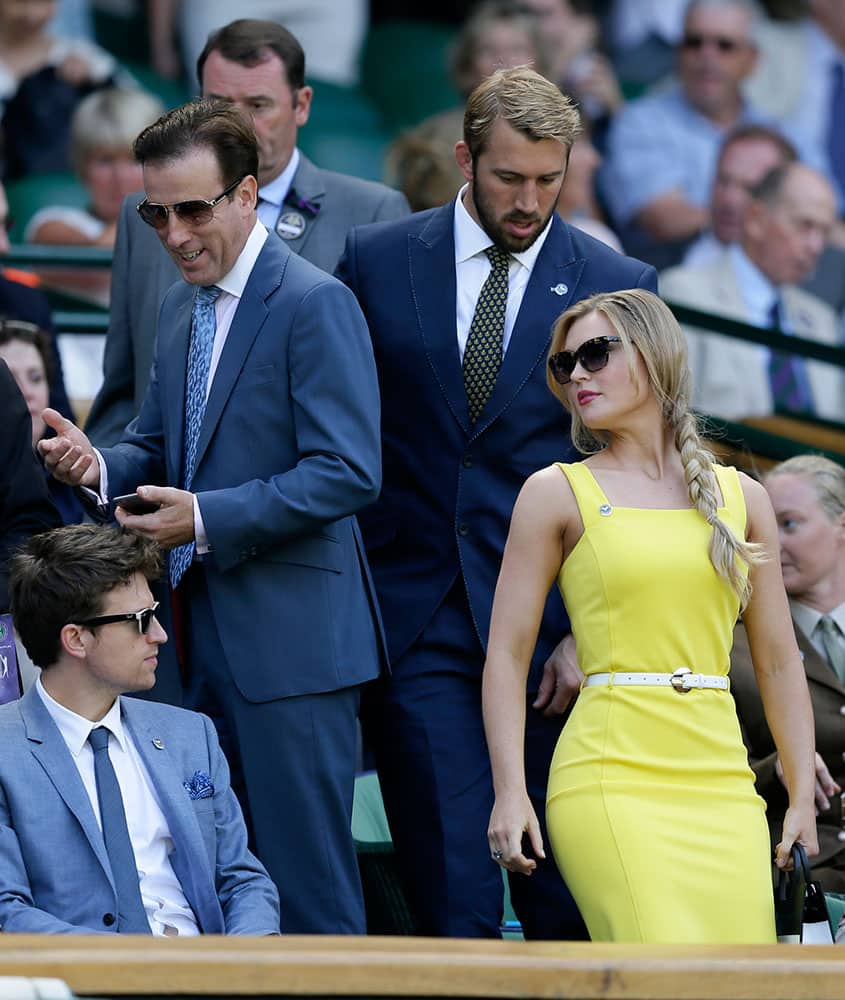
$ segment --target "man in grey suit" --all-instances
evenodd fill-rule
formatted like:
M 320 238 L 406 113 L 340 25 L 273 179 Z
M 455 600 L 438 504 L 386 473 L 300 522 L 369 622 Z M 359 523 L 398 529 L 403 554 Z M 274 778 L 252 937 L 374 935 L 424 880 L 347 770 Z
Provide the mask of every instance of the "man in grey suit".
M 259 220 L 271 231 L 275 230 L 293 251 L 332 274 L 342 252 L 348 231 L 355 225 L 404 217 L 411 211 L 402 193 L 380 184 L 321 169 L 296 149 L 297 131 L 308 122 L 313 89 L 305 84 L 305 54 L 296 38 L 276 22 L 241 18 L 211 34 L 196 67 L 203 96 L 229 99 L 252 118 L 259 147 Z M 115 445 L 125 427 L 139 411 L 149 380 L 160 305 L 168 288 L 180 277 L 170 257 L 161 251 L 155 233 L 142 223 L 135 210 L 144 192 L 125 198 L 119 219 L 112 272 L 111 316 L 104 357 L 104 382 L 92 406 L 85 428 L 96 446 Z
M 0 925 L 5 933 L 144 933 L 170 937 L 212 933 L 263 935 L 279 933 L 279 895 L 263 867 L 248 850 L 245 823 L 229 782 L 228 768 L 209 718 L 180 709 L 122 696 L 154 686 L 158 648 L 168 638 L 156 618 L 149 582 L 162 563 L 156 544 L 113 528 L 76 524 L 34 537 L 14 559 L 10 582 L 15 623 L 25 647 L 43 674 L 21 700 L 0 707 Z

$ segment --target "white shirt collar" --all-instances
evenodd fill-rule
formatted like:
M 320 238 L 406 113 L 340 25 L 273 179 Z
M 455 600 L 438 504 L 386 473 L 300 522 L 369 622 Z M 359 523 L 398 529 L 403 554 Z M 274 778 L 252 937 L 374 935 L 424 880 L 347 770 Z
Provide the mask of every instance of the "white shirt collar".
M 39 676 L 36 681 L 36 690 L 46 709 L 55 723 L 71 753 L 75 758 L 79 755 L 87 742 L 89 734 L 93 729 L 102 726 L 108 728 L 122 747 L 125 747 L 125 735 L 121 715 L 120 697 L 119 696 L 101 721 L 94 722 L 81 716 L 59 703 L 46 691 Z
M 258 191 L 259 198 L 281 208 L 285 198 L 289 191 L 301 158 L 299 150 L 295 148 L 288 163 L 280 174 L 265 185 L 260 187 Z
M 767 316 L 773 305 L 779 297 L 778 289 L 748 256 L 739 244 L 733 244 L 728 247 L 728 252 L 732 257 L 739 286 L 746 304 L 752 313 L 758 316 Z
M 481 253 L 493 244 L 490 237 L 468 212 L 463 202 L 463 197 L 469 186 L 465 184 L 458 193 L 455 203 L 454 222 L 455 257 L 456 263 L 461 263 Z M 553 215 L 538 237 L 530 247 L 523 251 L 510 255 L 530 272 L 531 272 L 548 234 L 553 220 Z
M 242 296 L 246 284 L 257 259 L 264 245 L 268 232 L 262 223 L 256 219 L 255 223 L 241 252 L 232 268 L 221 280 L 216 283 L 221 290 L 238 298 Z

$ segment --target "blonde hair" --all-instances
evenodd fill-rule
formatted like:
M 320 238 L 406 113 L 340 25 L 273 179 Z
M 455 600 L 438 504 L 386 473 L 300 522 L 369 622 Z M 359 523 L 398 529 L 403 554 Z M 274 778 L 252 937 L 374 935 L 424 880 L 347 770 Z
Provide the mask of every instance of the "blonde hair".
M 573 103 L 561 93 L 557 86 L 529 67 L 522 66 L 514 68 L 498 70 L 476 87 L 467 100 L 463 127 L 464 139 L 474 160 L 483 152 L 493 127 L 498 119 L 506 121 L 513 129 L 534 141 L 553 139 L 559 141 L 569 151 L 581 129 L 579 112 Z
M 164 112 L 164 105 L 157 97 L 146 91 L 136 88 L 110 87 L 95 91 L 84 98 L 75 109 L 71 120 L 70 153 L 75 170 L 82 174 L 89 158 L 103 150 L 124 150 L 128 156 L 132 156 L 132 145 L 138 133 L 151 124 Z
M 786 460 L 773 467 L 764 477 L 764 482 L 780 475 L 792 475 L 805 479 L 813 490 L 821 507 L 830 520 L 834 521 L 845 513 L 845 468 L 824 456 L 812 454 L 802 454 Z
M 690 501 L 712 529 L 708 555 L 718 574 L 732 586 L 744 608 L 752 592 L 746 569 L 762 560 L 762 548 L 738 536 L 718 515 L 718 488 L 714 469 L 715 457 L 702 443 L 697 419 L 689 407 L 691 378 L 687 361 L 687 346 L 682 330 L 671 311 L 659 297 L 643 288 L 596 294 L 579 302 L 562 314 L 553 326 L 550 354 L 564 350 L 568 333 L 576 321 L 597 311 L 609 322 L 620 339 L 632 378 L 636 384 L 635 350 L 643 360 L 651 389 L 660 406 L 666 424 L 672 431 L 682 463 Z M 571 415 L 573 443 L 580 452 L 588 454 L 602 450 L 608 443 L 609 435 L 585 426 L 577 409 L 572 408 L 567 394 L 547 368 L 547 384 Z

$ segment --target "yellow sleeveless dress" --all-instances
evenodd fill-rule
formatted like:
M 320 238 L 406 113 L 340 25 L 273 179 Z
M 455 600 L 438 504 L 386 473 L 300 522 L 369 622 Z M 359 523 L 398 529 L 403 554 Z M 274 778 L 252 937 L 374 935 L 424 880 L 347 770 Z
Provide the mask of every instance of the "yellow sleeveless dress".
M 581 911 L 593 940 L 674 943 L 775 942 L 770 844 L 763 801 L 756 793 L 730 691 L 693 689 L 685 693 L 656 686 L 583 687 L 560 738 L 551 765 L 547 802 L 548 831 L 556 862 Z M 715 572 L 707 553 L 711 529 L 695 509 L 612 508 L 586 464 L 558 465 L 574 491 L 585 530 L 559 573 L 559 585 L 572 622 L 580 664 L 586 675 L 617 671 L 671 672 L 682 665 L 704 674 L 727 675 L 738 600 L 731 587 Z M 742 538 L 745 530 L 745 503 L 735 468 L 715 468 L 724 503 L 718 514 Z

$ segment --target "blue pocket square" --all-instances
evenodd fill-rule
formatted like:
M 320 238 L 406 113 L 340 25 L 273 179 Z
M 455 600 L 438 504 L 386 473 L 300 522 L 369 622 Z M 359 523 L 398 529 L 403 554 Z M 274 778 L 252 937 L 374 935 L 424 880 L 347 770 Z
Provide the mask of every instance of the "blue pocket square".
M 207 798 L 212 797 L 214 793 L 214 786 L 209 776 L 202 771 L 196 770 L 189 781 L 184 781 L 183 786 L 187 791 L 192 800 Z

